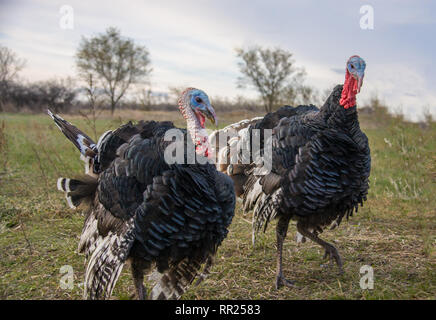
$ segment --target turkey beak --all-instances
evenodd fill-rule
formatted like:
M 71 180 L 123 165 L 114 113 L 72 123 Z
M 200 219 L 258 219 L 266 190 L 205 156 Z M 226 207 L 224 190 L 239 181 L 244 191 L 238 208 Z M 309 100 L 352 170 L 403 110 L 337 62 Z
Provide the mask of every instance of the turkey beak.
M 210 105 L 206 107 L 206 111 L 205 114 L 208 119 L 217 127 L 218 127 L 218 120 L 215 112 L 212 106 L 210 106 Z

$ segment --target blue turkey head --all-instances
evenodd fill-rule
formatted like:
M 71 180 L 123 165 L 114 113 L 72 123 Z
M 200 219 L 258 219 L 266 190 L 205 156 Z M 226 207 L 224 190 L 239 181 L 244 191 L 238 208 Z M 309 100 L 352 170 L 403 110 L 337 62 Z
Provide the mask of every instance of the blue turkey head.
M 360 57 L 356 55 L 353 56 L 348 59 L 347 64 L 347 69 L 350 74 L 357 80 L 357 93 L 361 92 L 360 91 L 361 86 L 363 82 L 364 74 L 366 66 L 366 64 L 364 60 Z
M 205 118 L 208 118 L 217 127 L 218 123 L 217 117 L 215 112 L 206 93 L 200 89 L 190 88 L 186 94 L 186 98 L 189 102 L 189 106 L 192 110 L 196 116 L 201 126 L 201 127 L 205 128 L 204 127 Z

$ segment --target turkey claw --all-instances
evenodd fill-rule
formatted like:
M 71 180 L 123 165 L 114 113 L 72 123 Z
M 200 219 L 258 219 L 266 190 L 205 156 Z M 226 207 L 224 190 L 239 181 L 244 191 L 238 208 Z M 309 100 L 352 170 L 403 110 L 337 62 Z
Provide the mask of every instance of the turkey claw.
M 295 287 L 295 282 L 287 279 L 282 276 L 277 276 L 276 279 L 276 288 L 277 290 L 281 288 L 283 285 L 288 287 L 290 288 Z
M 342 274 L 344 273 L 343 268 L 342 260 L 337 249 L 333 246 L 328 246 L 327 248 L 326 246 L 325 253 L 323 259 L 325 259 L 329 258 L 331 262 L 332 261 L 334 260 L 336 263 L 339 269 L 339 273 Z

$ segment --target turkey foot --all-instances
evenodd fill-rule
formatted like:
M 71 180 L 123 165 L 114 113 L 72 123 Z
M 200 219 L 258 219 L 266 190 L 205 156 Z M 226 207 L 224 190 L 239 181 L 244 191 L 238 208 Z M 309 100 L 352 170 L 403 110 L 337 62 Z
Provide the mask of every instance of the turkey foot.
M 277 290 L 281 288 L 283 285 L 288 287 L 290 288 L 295 287 L 295 282 L 284 278 L 282 274 L 281 274 L 276 277 L 276 288 Z
M 198 277 L 194 284 L 194 286 L 198 286 L 209 276 L 210 272 L 210 267 L 212 266 L 213 262 L 213 257 L 211 256 L 209 256 L 206 261 L 205 265 L 202 272 Z
M 331 261 L 335 261 L 339 269 L 339 273 L 342 274 L 344 273 L 343 268 L 342 260 L 340 255 L 337 249 L 332 245 L 329 244 L 325 246 L 325 253 L 323 259 L 328 259 Z
M 304 227 L 299 223 L 297 223 L 297 230 L 304 236 L 308 238 L 322 246 L 325 250 L 324 259 L 329 258 L 330 258 L 330 261 L 335 260 L 335 261 L 339 268 L 339 273 L 342 274 L 343 270 L 342 266 L 343 266 L 341 257 L 340 256 L 337 249 L 331 244 L 319 238 L 316 234 L 311 232 Z

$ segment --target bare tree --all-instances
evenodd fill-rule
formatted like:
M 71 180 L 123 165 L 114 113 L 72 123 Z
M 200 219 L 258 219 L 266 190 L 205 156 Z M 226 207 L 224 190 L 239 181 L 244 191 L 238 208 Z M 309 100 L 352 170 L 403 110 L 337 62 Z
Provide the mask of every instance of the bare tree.
M 156 103 L 155 102 L 153 98 L 153 93 L 151 89 L 151 86 L 146 86 L 139 88 L 137 91 L 137 100 L 142 109 L 146 111 L 150 110 L 151 106 Z
M 238 87 L 244 87 L 248 84 L 253 85 L 260 94 L 266 112 L 271 112 L 280 103 L 283 96 L 283 92 L 287 89 L 292 88 L 296 89 L 295 86 L 296 81 L 292 81 L 295 76 L 298 79 L 304 79 L 304 70 L 294 67 L 294 61 L 290 52 L 279 48 L 271 49 L 265 49 L 259 46 L 255 46 L 245 50 L 241 48 L 236 49 L 237 56 L 243 60 L 238 63 L 240 71 L 243 76 L 238 78 Z
M 314 88 L 310 86 L 304 84 L 305 71 L 300 72 L 296 73 L 290 82 L 283 90 L 281 93 L 280 103 L 289 105 L 293 106 L 297 106 L 301 104 L 319 104 L 319 95 L 318 91 Z
M 101 107 L 102 103 L 101 99 L 101 94 L 95 84 L 92 73 L 88 74 L 87 86 L 83 89 L 86 95 L 88 102 L 89 112 L 84 113 L 79 110 L 79 114 L 84 118 L 86 123 L 92 130 L 94 139 L 96 140 L 98 139 L 96 122 L 102 111 Z
M 110 101 L 112 115 L 121 98 L 122 98 L 131 84 L 139 82 L 150 74 L 151 70 L 148 50 L 143 46 L 137 45 L 130 39 L 121 36 L 120 32 L 117 28 L 110 27 L 104 33 L 94 37 L 82 39 L 76 54 L 76 63 L 80 76 L 86 81 L 88 81 L 90 73 L 93 74 L 95 79 L 99 79 L 105 94 Z
M 65 111 L 72 106 L 73 101 L 77 95 L 77 91 L 74 87 L 74 82 L 72 78 L 68 77 L 64 79 L 53 79 L 45 81 L 40 82 L 36 84 L 39 95 L 39 106 L 48 107 L 56 113 L 63 111 Z
M 178 86 L 168 86 L 168 90 L 171 102 L 176 104 L 177 105 L 178 100 L 181 95 L 186 88 L 188 86 L 184 85 L 180 85 Z
M 10 49 L 4 46 L 0 46 L 0 111 L 4 110 L 3 109 L 3 104 L 7 98 L 8 88 L 12 81 L 16 79 L 18 72 L 24 68 L 25 64 L 25 60 L 18 57 L 17 54 Z

